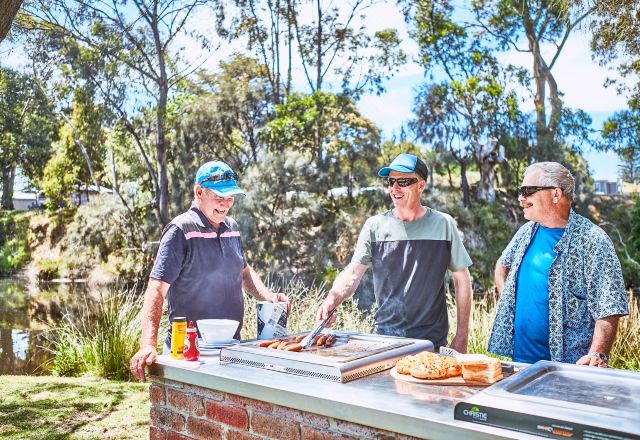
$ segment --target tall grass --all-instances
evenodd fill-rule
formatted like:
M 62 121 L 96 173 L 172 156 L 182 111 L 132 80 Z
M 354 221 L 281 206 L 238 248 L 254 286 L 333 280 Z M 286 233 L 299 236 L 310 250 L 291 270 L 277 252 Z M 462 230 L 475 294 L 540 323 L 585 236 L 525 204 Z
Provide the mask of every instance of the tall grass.
M 315 324 L 315 314 L 328 292 L 326 284 L 314 284 L 307 286 L 300 280 L 294 279 L 289 282 L 266 280 L 273 291 L 286 294 L 291 302 L 292 308 L 287 320 L 287 333 L 297 333 L 311 330 Z M 337 319 L 332 328 L 339 330 L 349 330 L 368 333 L 373 331 L 373 311 L 359 311 L 355 300 L 347 300 L 341 307 Z M 241 336 L 242 340 L 256 338 L 257 332 L 257 323 L 256 302 L 254 298 L 245 295 L 245 312 Z
M 52 367 L 54 374 L 65 376 L 76 376 L 88 373 L 95 376 L 118 380 L 130 380 L 129 360 L 138 349 L 141 327 L 139 314 L 142 306 L 142 295 L 136 295 L 132 289 L 120 293 L 113 291 L 101 293 L 95 305 L 87 301 L 80 316 L 65 315 L 60 326 L 53 331 L 52 350 L 55 354 Z
M 611 367 L 634 370 L 640 370 L 640 309 L 639 304 L 640 298 L 635 298 L 629 290 L 629 315 L 620 319 L 618 329 L 617 336 L 613 346 L 610 358 L 610 363 Z

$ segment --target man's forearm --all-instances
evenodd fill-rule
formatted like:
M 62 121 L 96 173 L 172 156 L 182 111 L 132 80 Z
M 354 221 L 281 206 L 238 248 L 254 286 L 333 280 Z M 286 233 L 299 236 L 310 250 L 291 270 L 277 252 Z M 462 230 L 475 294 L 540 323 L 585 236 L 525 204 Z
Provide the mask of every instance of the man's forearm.
M 616 334 L 620 315 L 615 315 L 596 320 L 594 332 L 589 352 L 590 353 L 600 352 L 608 355 L 610 353 Z
M 472 293 L 470 275 L 467 268 L 454 274 L 454 287 L 456 300 L 457 324 L 456 336 L 466 339 L 468 336 L 472 299 Z
M 251 266 L 247 265 L 243 271 L 243 289 L 249 294 L 260 301 L 272 301 L 274 294 L 266 286 Z
M 366 271 L 368 266 L 357 263 L 350 263 L 343 271 L 339 273 L 334 282 L 329 293 L 328 297 L 332 299 L 335 306 L 339 305 L 345 300 L 354 294 L 359 284 L 362 277 Z
M 141 314 L 142 326 L 142 335 L 140 343 L 141 347 L 148 345 L 155 347 L 157 346 L 159 324 L 162 314 L 164 297 L 158 287 L 150 285 L 145 293 L 145 297 Z

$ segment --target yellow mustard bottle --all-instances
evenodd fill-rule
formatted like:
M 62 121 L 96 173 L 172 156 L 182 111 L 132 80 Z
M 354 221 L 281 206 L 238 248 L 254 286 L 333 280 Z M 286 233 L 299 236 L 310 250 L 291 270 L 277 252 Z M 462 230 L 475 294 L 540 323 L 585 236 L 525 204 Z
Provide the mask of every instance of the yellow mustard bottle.
M 172 322 L 171 339 L 171 357 L 178 359 L 183 359 L 183 354 L 184 340 L 186 332 L 186 317 L 175 317 Z

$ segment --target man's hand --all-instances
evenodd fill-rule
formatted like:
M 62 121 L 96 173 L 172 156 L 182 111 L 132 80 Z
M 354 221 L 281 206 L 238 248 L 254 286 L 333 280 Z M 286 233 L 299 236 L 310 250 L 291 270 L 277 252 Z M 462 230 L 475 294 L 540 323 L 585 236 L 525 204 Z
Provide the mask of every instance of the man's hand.
M 327 318 L 330 312 L 336 308 L 340 305 L 340 301 L 333 295 L 330 292 L 329 294 L 322 304 L 318 309 L 316 313 L 316 322 L 320 322 Z M 337 319 L 337 314 L 334 314 L 325 327 L 330 328 Z
M 291 311 L 291 303 L 289 299 L 285 294 L 281 293 L 273 293 L 273 295 L 270 301 L 275 303 L 278 302 L 282 302 L 286 303 L 287 307 L 287 313 L 288 315 Z
M 578 365 L 583 365 L 601 367 L 608 368 L 608 364 L 602 359 L 598 357 L 593 355 L 587 354 L 579 359 L 576 363 Z
M 152 346 L 148 345 L 142 347 L 132 358 L 130 362 L 130 369 L 134 377 L 139 381 L 145 381 L 145 367 L 152 365 L 156 361 L 158 354 L 156 348 Z
M 449 345 L 449 347 L 455 350 L 460 353 L 466 353 L 467 351 L 468 340 L 466 335 L 462 336 L 461 336 L 457 334 L 456 335 Z

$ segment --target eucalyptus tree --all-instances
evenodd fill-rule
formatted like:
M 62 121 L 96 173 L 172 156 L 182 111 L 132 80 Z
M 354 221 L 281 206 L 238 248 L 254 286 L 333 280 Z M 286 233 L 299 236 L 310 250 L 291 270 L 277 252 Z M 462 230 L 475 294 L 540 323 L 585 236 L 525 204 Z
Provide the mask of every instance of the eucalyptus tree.
M 308 188 L 305 190 L 323 195 L 331 187 L 341 185 L 346 187 L 348 195 L 352 194 L 355 180 L 365 183 L 369 176 L 373 176 L 379 149 L 380 135 L 379 130 L 375 124 L 360 113 L 352 99 L 347 96 L 321 92 L 310 94 L 292 93 L 284 104 L 277 105 L 275 118 L 267 124 L 261 133 L 261 137 L 272 152 L 282 151 L 283 145 L 288 150 L 298 151 L 313 165 L 307 168 Z M 330 159 L 324 168 L 313 166 L 315 158 L 320 154 L 314 135 L 317 131 L 320 126 L 325 138 L 324 142 L 326 154 Z M 320 106 L 324 111 L 317 111 Z
M 616 113 L 604 123 L 602 136 L 603 140 L 603 148 L 617 153 L 621 161 L 620 167 L 621 175 L 624 181 L 632 183 L 640 183 L 640 110 L 625 110 Z
M 567 41 L 572 32 L 594 13 L 596 2 L 573 0 L 473 0 L 470 7 L 475 19 L 468 25 L 479 30 L 483 39 L 494 40 L 500 50 L 511 50 L 531 54 L 536 128 L 535 159 L 540 160 L 549 160 L 562 161 L 564 157 L 563 139 L 558 135 L 559 127 L 562 122 L 563 110 L 560 88 L 554 75 L 553 70 L 564 49 Z
M 2 209 L 13 209 L 13 192 L 16 170 L 18 166 L 31 182 L 37 182 L 42 175 L 42 170 L 51 153 L 51 144 L 56 136 L 57 120 L 53 113 L 52 104 L 36 84 L 32 77 L 7 69 L 0 68 L 0 163 L 2 194 L 0 205 Z
M 410 124 L 419 139 L 433 144 L 436 150 L 449 151 L 460 166 L 464 206 L 470 205 L 470 194 L 466 171 L 474 161 L 480 170 L 481 177 L 478 190 L 478 198 L 492 202 L 495 198 L 494 178 L 496 166 L 505 161 L 505 149 L 497 140 L 522 118 L 517 97 L 514 88 L 509 89 L 509 84 L 518 83 L 524 76 L 523 71 L 511 66 L 502 67 L 485 43 L 465 27 L 456 23 L 453 18 L 454 8 L 451 3 L 422 0 L 414 3 L 411 12 L 413 23 L 412 34 L 419 46 L 419 61 L 432 78 L 443 78 L 441 80 L 423 85 L 419 90 L 414 102 L 414 112 L 416 117 Z
M 324 110 L 322 95 L 331 86 L 340 94 L 356 100 L 366 91 L 384 92 L 383 81 L 394 73 L 407 59 L 400 47 L 400 39 L 395 29 L 367 30 L 367 9 L 375 4 L 375 0 L 356 0 L 352 2 L 338 2 L 323 0 L 235 0 L 234 7 L 226 7 L 221 15 L 220 28 L 225 35 L 236 38 L 246 38 L 249 48 L 267 69 L 274 104 L 284 104 L 293 92 L 305 93 L 313 97 L 318 117 L 315 129 L 307 133 L 314 145 L 312 159 L 314 167 L 318 170 L 319 187 L 329 188 L 328 174 L 334 160 L 330 155 L 330 146 L 326 143 L 332 135 L 324 131 L 325 127 L 321 122 Z M 306 85 L 295 90 L 295 83 Z
M 616 152 L 621 160 L 621 175 L 625 181 L 640 183 L 640 39 L 640 11 L 637 0 L 602 0 L 597 3 L 596 18 L 592 24 L 593 36 L 591 44 L 594 55 L 603 65 L 617 64 L 617 70 L 623 80 L 609 80 L 609 84 L 616 86 L 618 93 L 627 97 L 628 110 L 616 113 L 603 124 L 603 148 Z
M 167 108 L 173 88 L 182 78 L 192 72 L 199 59 L 191 64 L 183 62 L 181 55 L 187 40 L 196 41 L 206 46 L 207 40 L 191 28 L 191 21 L 200 8 L 207 4 L 208 0 L 152 0 L 143 2 L 134 0 L 113 1 L 95 0 L 34 0 L 27 9 L 34 18 L 32 30 L 40 30 L 75 41 L 79 47 L 93 51 L 92 59 L 101 58 L 104 62 L 104 69 L 88 72 L 87 79 L 93 82 L 114 116 L 121 120 L 132 137 L 145 164 L 153 188 L 155 213 L 159 224 L 163 225 L 169 222 L 169 196 L 167 164 L 167 151 L 169 147 L 167 136 Z M 134 123 L 132 115 L 142 106 L 151 106 L 155 115 L 155 123 L 153 128 L 155 157 L 153 163 L 145 152 L 144 143 L 145 134 Z M 108 76 L 109 82 L 102 81 Z
M 18 12 L 22 4 L 23 0 L 0 0 L 0 43 L 5 39 L 11 28 L 12 23 Z

